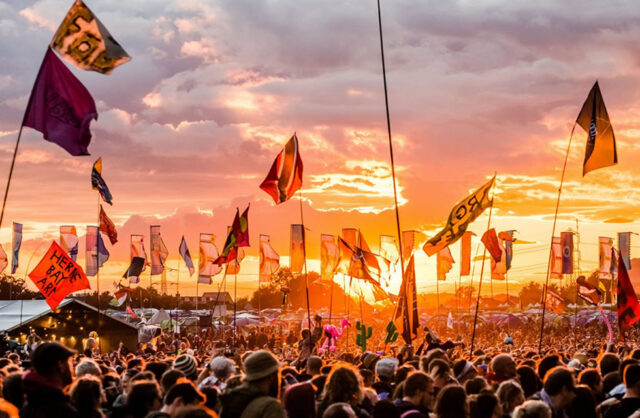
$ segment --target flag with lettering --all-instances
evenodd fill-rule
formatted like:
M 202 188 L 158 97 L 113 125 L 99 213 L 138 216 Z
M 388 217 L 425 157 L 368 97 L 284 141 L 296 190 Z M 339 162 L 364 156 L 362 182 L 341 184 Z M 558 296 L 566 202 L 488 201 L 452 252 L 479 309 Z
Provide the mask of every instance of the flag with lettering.
M 640 305 L 634 289 L 632 285 L 623 261 L 621 257 L 618 257 L 618 269 L 617 292 L 617 309 L 618 319 L 621 335 L 636 322 L 640 319 Z
M 185 263 L 189 271 L 191 277 L 195 271 L 194 265 L 191 256 L 184 236 L 182 236 L 182 239 L 179 248 L 179 252 Z
M 573 232 L 561 232 L 562 254 L 562 274 L 573 274 Z
M 495 181 L 495 175 L 492 179 L 456 205 L 451 211 L 445 226 L 440 232 L 426 242 L 422 250 L 429 256 L 435 254 L 443 248 L 452 244 L 458 240 L 464 234 L 470 223 L 483 213 L 485 209 L 492 205 L 492 201 L 489 197 L 489 193 Z
M 588 135 L 583 166 L 583 176 L 589 172 L 599 168 L 615 165 L 618 161 L 617 156 L 616 141 L 607 110 L 604 103 L 598 82 L 596 81 L 591 90 L 577 118 L 576 122 Z
M 215 263 L 220 257 L 218 250 L 215 244 L 215 235 L 207 233 L 200 233 L 199 250 L 198 282 L 202 284 L 210 284 L 212 277 L 220 273 L 223 269 L 220 265 Z M 234 259 L 235 257 L 235 248 L 234 250 Z
M 259 270 L 259 284 L 268 284 L 271 280 L 271 276 L 279 269 L 280 265 L 279 261 L 280 257 L 271 246 L 270 241 L 270 236 L 261 234 L 260 237 Z
M 305 260 L 304 241 L 304 226 L 301 224 L 291 224 L 290 249 L 290 269 L 292 274 L 301 274 L 302 272 Z
M 437 253 L 437 280 L 442 281 L 446 280 L 446 275 L 452 268 L 455 262 L 450 251 L 449 247 L 445 247 Z
M 12 247 L 12 263 L 11 274 L 15 274 L 19 266 L 19 253 L 22 241 L 22 233 L 23 225 L 19 223 L 13 222 Z
M 630 246 L 631 232 L 622 232 L 618 234 L 618 250 L 624 262 L 627 271 L 631 269 L 630 258 Z
M 115 225 L 110 219 L 107 215 L 101 204 L 100 207 L 100 212 L 99 216 L 100 222 L 100 231 L 104 232 L 108 236 L 111 243 L 113 246 L 117 241 L 117 233 Z
M 103 241 L 97 226 L 87 226 L 86 239 L 86 276 L 94 276 L 98 273 L 98 269 L 108 260 L 110 255 Z
M 340 261 L 340 251 L 338 246 L 335 241 L 335 236 L 328 234 L 321 234 L 321 275 L 324 280 L 332 280 Z
M 164 271 L 164 265 L 166 260 L 168 256 L 168 250 L 163 241 L 160 234 L 160 226 L 156 225 L 150 227 L 150 247 L 151 269 L 151 275 L 155 275 L 160 274 Z
M 108 204 L 112 205 L 112 196 L 110 191 L 107 185 L 102 176 L 102 160 L 100 156 L 95 162 L 92 167 L 91 180 L 92 188 L 98 191 L 102 199 Z
M 67 254 L 76 262 L 78 251 L 78 245 L 79 241 L 76 230 L 76 226 L 66 225 L 60 227 L 60 245 Z
M 90 123 L 92 119 L 97 120 L 98 116 L 94 100 L 88 91 L 83 85 L 59 59 L 52 50 L 48 48 L 31 93 L 22 124 L 24 126 L 30 127 L 42 133 L 45 140 L 57 144 L 73 156 L 89 155 L 88 148 L 91 140 Z
M 289 200 L 302 185 L 303 164 L 298 149 L 298 140 L 295 133 L 275 159 L 267 176 L 260 186 L 260 188 L 269 194 L 277 205 Z
M 91 288 L 86 275 L 78 264 L 54 241 L 53 241 L 49 249 L 37 266 L 29 273 L 29 277 L 37 288 L 42 293 L 51 309 L 55 310 L 61 301 L 69 294 L 78 291 Z
M 102 23 L 81 0 L 76 0 L 61 23 L 52 40 L 50 46 L 59 52 L 64 59 L 80 69 L 94 71 L 104 74 L 109 74 L 116 67 L 132 59 L 113 37 Z
M 471 259 L 471 250 L 472 236 L 476 234 L 470 231 L 466 231 L 463 235 L 461 239 L 461 247 L 460 270 L 460 276 L 466 276 L 470 275 Z

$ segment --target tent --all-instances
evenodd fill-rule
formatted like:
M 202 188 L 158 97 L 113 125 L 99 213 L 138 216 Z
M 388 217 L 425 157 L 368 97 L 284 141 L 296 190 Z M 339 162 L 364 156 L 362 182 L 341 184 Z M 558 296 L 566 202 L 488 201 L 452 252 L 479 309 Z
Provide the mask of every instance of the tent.
M 147 324 L 152 325 L 158 325 L 162 323 L 163 321 L 167 321 L 171 319 L 169 315 L 165 310 L 161 308 L 147 321 Z

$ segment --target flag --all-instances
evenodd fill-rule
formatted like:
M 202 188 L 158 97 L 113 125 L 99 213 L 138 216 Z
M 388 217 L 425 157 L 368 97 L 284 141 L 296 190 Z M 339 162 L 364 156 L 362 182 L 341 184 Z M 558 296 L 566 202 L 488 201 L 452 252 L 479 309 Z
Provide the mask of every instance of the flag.
M 160 232 L 160 226 L 150 226 L 150 247 L 151 271 L 151 275 L 155 275 L 160 274 L 164 271 L 164 265 L 166 260 L 168 256 L 168 250 L 165 245 L 161 237 Z
M 131 58 L 109 32 L 101 22 L 81 0 L 76 0 L 63 20 L 52 40 L 50 46 L 59 52 L 65 60 L 80 69 L 96 71 L 103 74 L 109 74 L 116 67 L 130 60 Z
M 52 50 L 48 48 L 41 66 L 28 102 L 22 125 L 32 128 L 42 133 L 45 140 L 55 143 L 74 156 L 89 155 L 88 146 L 91 140 L 90 123 L 92 119 L 97 120 L 98 116 L 94 100 L 88 91 L 82 84 L 59 59 Z
M 131 274 L 129 277 L 130 283 L 138 283 L 140 274 L 145 271 L 147 264 L 148 266 L 147 255 L 144 246 L 144 236 L 140 235 L 132 234 L 130 237 L 130 259 L 132 262 L 135 257 L 142 258 L 143 261 L 142 266 L 138 274 Z
M 454 328 L 454 322 L 453 317 L 451 312 L 448 313 L 447 322 L 447 328 L 452 329 Z
M 92 169 L 91 178 L 92 188 L 98 191 L 103 200 L 104 201 L 112 206 L 112 196 L 106 183 L 101 175 L 102 171 L 102 161 L 100 156 L 93 165 Z
M 502 257 L 502 248 L 499 242 L 495 229 L 491 228 L 484 233 L 481 239 L 482 242 L 485 246 L 494 261 L 499 262 Z
M 228 263 L 236 258 L 238 253 L 238 247 L 249 246 L 248 225 L 248 213 L 249 207 L 247 207 L 241 218 L 239 214 L 239 209 L 237 209 L 232 225 L 228 230 L 227 238 L 222 253 L 214 262 L 217 265 Z
M 617 164 L 617 154 L 615 138 L 608 114 L 599 88 L 597 80 L 589 94 L 577 118 L 576 123 L 588 133 L 584 163 L 583 164 L 583 176 L 596 169 Z
M 124 272 L 123 278 L 127 278 L 130 284 L 135 284 L 139 283 L 139 277 L 145 268 L 146 260 L 144 257 L 133 256 L 130 261 L 130 265 L 125 273 Z
M 460 276 L 467 276 L 470 274 L 471 258 L 471 246 L 472 236 L 476 234 L 467 230 L 463 235 L 461 239 L 461 245 L 460 268 Z
M 11 274 L 15 274 L 19 266 L 19 251 L 21 246 L 22 238 L 22 233 L 23 225 L 19 223 L 13 222 L 12 248 L 12 263 Z
M 362 252 L 362 256 L 369 267 L 377 270 L 379 276 L 381 270 L 380 260 L 381 261 L 385 262 L 388 267 L 389 261 L 373 253 L 367 243 L 362 233 L 358 230 L 359 238 L 359 248 Z
M 380 255 L 390 261 L 390 262 L 394 266 L 399 259 L 399 253 L 398 248 L 397 241 L 395 236 L 385 235 L 380 235 Z
M 618 261 L 617 299 L 617 309 L 619 326 L 622 334 L 636 322 L 640 319 L 640 305 L 633 287 L 631 283 L 623 261 L 619 256 Z
M 84 289 L 90 289 L 90 285 L 86 275 L 78 264 L 70 258 L 54 240 L 49 249 L 42 259 L 29 275 L 29 277 L 38 289 L 44 296 L 51 309 L 55 310 L 61 301 L 69 294 Z
M 446 274 L 451 270 L 453 265 L 455 262 L 451 254 L 449 247 L 445 247 L 437 253 L 437 280 L 443 281 L 446 280 Z
M 86 276 L 94 276 L 98 273 L 98 269 L 109 259 L 109 253 L 104 244 L 97 226 L 87 226 L 86 239 Z
M 573 274 L 573 232 L 561 232 L 562 254 L 562 274 Z
M 380 267 L 377 259 L 382 259 L 385 264 L 389 262 L 370 252 L 369 248 L 361 234 L 360 236 L 360 244 L 363 248 L 350 246 L 342 237 L 338 238 L 341 256 L 344 260 L 348 260 L 348 270 L 345 272 L 352 278 L 362 279 L 371 284 L 378 287 L 380 286 L 379 281 L 372 276 L 372 268 L 376 276 L 380 277 Z
M 491 279 L 496 280 L 505 280 L 507 271 L 506 262 L 507 257 L 506 256 L 506 251 L 500 240 L 498 240 L 498 244 L 500 251 L 501 256 L 499 261 L 497 261 L 491 256 Z
M 304 241 L 304 226 L 300 224 L 292 224 L 291 227 L 290 250 L 290 269 L 292 274 L 301 274 L 302 272 L 305 260 Z
M 623 260 L 627 271 L 631 269 L 630 258 L 630 242 L 631 232 L 622 232 L 618 234 L 618 249 Z
M 566 307 L 566 302 L 564 298 L 555 292 L 551 291 L 552 290 L 547 289 L 546 305 L 548 309 L 552 309 L 551 310 L 558 315 L 563 313 Z
M 275 159 L 267 176 L 260 186 L 260 188 L 269 194 L 274 200 L 277 205 L 289 200 L 302 185 L 303 164 L 299 154 L 297 137 L 295 133 Z
M 597 283 L 593 283 L 585 278 L 585 276 L 580 276 L 577 278 L 578 292 L 578 296 L 586 302 L 593 305 L 597 305 L 601 302 L 603 293 L 607 290 L 599 282 L 596 274 L 594 277 Z
M 551 265 L 550 274 L 550 278 L 555 279 L 562 279 L 563 265 L 563 252 L 561 238 L 559 237 L 552 237 L 552 242 L 550 254 L 550 261 Z
M 100 231 L 104 232 L 108 236 L 111 243 L 113 246 L 117 241 L 117 232 L 114 223 L 109 219 L 101 204 L 100 206 L 100 212 L 99 216 L 100 222 Z
M 138 318 L 137 317 L 137 316 L 130 306 L 131 305 L 127 305 L 126 310 L 127 313 L 134 319 Z
M 412 255 L 416 245 L 416 231 L 411 230 L 407 230 L 402 232 L 403 256 L 403 260 L 405 263 L 409 260 Z
M 354 248 L 358 246 L 357 237 L 358 239 L 358 230 L 355 228 L 343 228 L 342 231 L 342 237 L 347 244 L 352 248 Z
M 448 218 L 446 226 L 437 234 L 426 242 L 423 249 L 428 256 L 435 254 L 441 249 L 454 243 L 464 234 L 469 224 L 475 220 L 485 209 L 492 205 L 492 201 L 489 197 L 489 193 L 495 181 L 495 175 L 492 179 L 456 205 L 452 210 Z
M 407 344 L 411 344 L 411 342 L 417 335 L 417 331 L 419 327 L 419 323 L 417 301 L 417 292 L 414 257 L 412 255 L 406 268 L 400 292 L 400 301 L 399 301 L 402 313 L 402 321 L 403 325 L 402 330 L 402 336 Z M 411 299 L 411 303 L 409 303 L 409 299 Z
M 8 265 L 8 258 L 6 253 L 3 247 L 0 244 L 0 273 L 1 273 L 5 270 Z
M 211 278 L 222 271 L 222 267 L 218 264 L 214 263 L 219 259 L 219 253 L 217 248 L 214 243 L 215 241 L 215 235 L 206 233 L 200 233 L 199 252 L 198 282 L 204 284 L 211 284 Z M 234 259 L 235 257 L 235 249 L 234 251 Z
M 340 252 L 339 248 L 336 244 L 334 235 L 321 234 L 321 275 L 324 280 L 332 280 L 340 261 Z
M 195 271 L 193 262 L 189 251 L 187 245 L 187 244 L 185 239 L 183 235 L 182 238 L 181 243 L 179 247 L 179 252 L 183 259 L 190 273 L 191 277 Z
M 130 293 L 134 292 L 133 291 L 130 287 L 123 286 L 119 286 L 117 290 L 116 290 L 114 294 L 114 298 L 110 303 L 111 306 L 118 307 L 123 305 L 126 301 Z
M 60 226 L 60 246 L 75 262 L 77 257 L 78 251 L 78 245 L 79 241 L 76 230 L 76 226 Z
M 502 242 L 504 250 L 503 256 L 505 257 L 505 267 L 507 271 L 511 268 L 512 261 L 513 257 L 513 242 L 516 240 L 513 236 L 516 231 L 514 230 L 510 230 L 506 231 L 503 231 L 498 234 L 498 237 Z
M 611 272 L 612 266 L 612 259 L 611 255 L 612 243 L 612 239 L 607 237 L 599 237 L 599 272 L 603 273 L 603 277 L 608 277 Z
M 232 225 L 233 231 L 236 241 L 236 247 L 245 247 L 249 246 L 248 216 L 249 204 L 240 217 L 236 216 Z
M 244 259 L 245 255 L 244 249 L 242 248 L 238 248 L 237 251 L 236 257 L 228 262 L 226 266 L 226 274 L 238 274 L 240 271 L 240 262 Z
M 270 245 L 270 239 L 269 235 L 260 235 L 259 271 L 259 284 L 268 284 L 271 279 L 271 275 L 277 271 L 280 265 L 279 262 L 280 257 Z

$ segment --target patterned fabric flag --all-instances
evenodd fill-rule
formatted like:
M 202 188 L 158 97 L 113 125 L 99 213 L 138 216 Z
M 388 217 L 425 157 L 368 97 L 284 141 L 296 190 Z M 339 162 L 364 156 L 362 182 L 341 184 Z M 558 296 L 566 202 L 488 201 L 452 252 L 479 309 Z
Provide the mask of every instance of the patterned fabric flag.
M 437 280 L 442 281 L 446 280 L 446 275 L 452 268 L 455 262 L 450 251 L 449 247 L 445 247 L 437 253 Z
M 135 275 L 133 274 L 129 276 L 130 283 L 134 284 L 139 282 L 139 274 L 145 271 L 147 264 L 148 266 L 147 256 L 144 245 L 144 236 L 135 234 L 130 235 L 130 259 L 133 263 L 133 259 L 136 257 L 142 258 L 144 261 L 140 273 Z
M 550 278 L 555 279 L 562 279 L 563 256 L 562 243 L 560 237 L 553 237 L 552 242 L 550 254 L 551 263 Z
M 501 240 L 504 248 L 505 265 L 507 272 L 511 267 L 513 256 L 513 244 L 515 240 L 514 236 L 515 230 L 509 230 L 507 231 L 503 231 L 498 234 L 499 239 Z
M 99 216 L 100 222 L 100 231 L 105 233 L 108 236 L 111 243 L 113 246 L 117 241 L 117 232 L 114 223 L 109 219 L 101 204 L 100 206 L 100 212 Z
M 603 277 L 608 277 L 611 272 L 612 268 L 612 259 L 611 255 L 612 243 L 612 239 L 607 237 L 599 237 L 599 272 L 603 273 Z
M 562 274 L 573 274 L 573 232 L 561 232 L 562 252 Z
M 320 234 L 320 273 L 324 280 L 332 280 L 335 273 L 338 268 L 338 264 L 340 264 L 340 249 L 336 244 L 336 239 L 333 235 L 325 234 Z
M 127 270 L 123 275 L 123 278 L 129 279 L 129 284 L 135 284 L 139 283 L 139 277 L 145 268 L 146 263 L 146 259 L 142 257 L 135 256 L 131 258 L 130 265 Z
M 481 240 L 487 249 L 490 254 L 492 258 L 495 262 L 499 262 L 502 257 L 502 247 L 499 242 L 495 229 L 491 228 L 483 234 Z
M 60 25 L 51 42 L 50 46 L 58 51 L 64 59 L 78 68 L 84 70 L 96 71 L 105 74 L 109 74 L 116 67 L 132 59 L 109 32 L 101 22 L 81 0 L 76 0 Z
M 236 247 L 246 247 L 250 246 L 249 241 L 248 219 L 249 205 L 241 215 L 241 216 L 235 218 L 232 226 L 236 241 Z
M 82 84 L 59 59 L 52 50 L 48 48 L 29 99 L 22 125 L 32 128 L 42 133 L 45 140 L 55 143 L 74 156 L 89 155 L 88 146 L 91 140 L 90 121 L 98 116 L 94 100 L 88 91 Z
M 70 258 L 54 240 L 49 249 L 42 259 L 29 275 L 29 277 L 38 289 L 44 296 L 47 303 L 53 311 L 55 310 L 61 301 L 69 294 L 81 290 L 90 289 L 90 285 L 86 275 L 78 264 Z
M 472 238 L 475 234 L 470 231 L 466 231 L 463 235 L 461 239 L 461 248 L 460 271 L 460 276 L 466 276 L 470 275 L 471 259 L 471 244 Z
M 151 255 L 150 253 L 151 263 L 151 275 L 155 275 L 160 274 L 164 271 L 164 265 L 166 260 L 168 256 L 168 250 L 165 245 L 161 237 L 160 232 L 160 226 L 150 226 L 150 247 Z
M 583 168 L 583 176 L 596 169 L 617 164 L 617 153 L 614 133 L 611 124 L 599 87 L 597 80 L 589 94 L 577 118 L 576 123 L 588 133 L 588 137 Z
M 5 270 L 8 265 L 8 258 L 6 253 L 3 247 L 0 244 L 0 273 L 1 273 Z
M 277 205 L 289 200 L 302 185 L 303 164 L 298 149 L 298 140 L 295 133 L 275 159 L 267 176 L 260 186 L 260 188 L 269 194 L 274 200 Z
M 76 230 L 75 226 L 64 225 L 66 226 L 60 226 L 60 246 L 75 262 L 77 257 L 78 251 L 78 245 L 79 241 Z
M 419 322 L 417 302 L 417 289 L 414 258 L 412 255 L 406 268 L 403 283 L 402 283 L 399 297 L 403 321 L 402 336 L 406 344 L 411 344 L 412 340 L 417 336 L 417 331 L 419 327 Z
M 267 284 L 270 282 L 272 274 L 278 270 L 280 265 L 279 262 L 280 257 L 272 247 L 271 247 L 269 235 L 260 235 L 259 282 L 261 284 Z
M 236 258 L 233 258 L 235 259 L 229 261 L 226 266 L 226 274 L 232 275 L 239 274 L 240 272 L 241 261 L 244 259 L 245 255 L 244 249 L 242 248 L 238 248 Z
M 631 269 L 630 258 L 630 244 L 631 232 L 622 232 L 618 234 L 618 249 L 627 270 L 627 271 Z
M 304 239 L 304 226 L 300 224 L 292 224 L 291 227 L 290 252 L 290 269 L 292 274 L 301 274 L 302 272 L 305 260 Z
M 102 161 L 100 156 L 95 162 L 92 168 L 91 178 L 92 188 L 98 191 L 103 200 L 104 201 L 112 206 L 112 196 L 106 183 L 101 175 L 102 171 Z
M 623 336 L 625 331 L 640 319 L 640 305 L 634 289 L 631 283 L 623 261 L 621 257 L 618 257 L 617 303 L 617 308 L 618 320 L 621 333 Z
M 87 226 L 86 239 L 86 276 L 96 276 L 100 267 L 108 260 L 110 255 L 105 246 L 97 226 Z
M 222 267 L 214 262 L 219 259 L 219 253 L 217 248 L 214 243 L 215 241 L 215 235 L 206 233 L 200 233 L 199 252 L 198 282 L 204 284 L 210 284 L 212 277 L 222 272 Z M 235 257 L 235 251 L 234 253 L 234 259 Z
M 485 209 L 492 205 L 492 201 L 489 197 L 489 193 L 495 181 L 495 175 L 491 180 L 482 186 L 455 206 L 450 213 L 446 226 L 437 234 L 426 242 L 422 249 L 429 256 L 436 254 L 439 250 L 456 242 L 465 232 L 469 224 L 482 214 Z
M 12 263 L 11 274 L 15 274 L 19 266 L 19 251 L 21 246 L 22 240 L 22 233 L 23 225 L 19 223 L 13 222 L 12 248 Z
M 180 244 L 179 248 L 179 252 L 189 270 L 190 274 L 190 276 L 192 276 L 195 270 L 193 262 L 184 236 L 182 236 L 181 244 Z

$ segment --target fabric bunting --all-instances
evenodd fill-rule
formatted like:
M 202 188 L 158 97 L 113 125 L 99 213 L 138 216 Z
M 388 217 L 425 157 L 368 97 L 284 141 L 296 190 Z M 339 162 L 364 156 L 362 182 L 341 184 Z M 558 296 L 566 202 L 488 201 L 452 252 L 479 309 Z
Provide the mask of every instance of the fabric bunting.
M 19 223 L 13 222 L 12 247 L 12 263 L 11 274 L 15 274 L 19 266 L 19 253 L 22 241 L 22 233 L 23 225 Z
M 191 277 L 195 271 L 194 265 L 184 236 L 182 236 L 182 239 L 179 248 L 179 252 L 185 263 L 189 271 Z
M 108 237 L 113 246 L 117 241 L 117 232 L 114 224 L 107 215 L 102 206 L 100 204 L 100 212 L 99 216 L 100 222 L 100 231 L 105 233 Z
M 275 159 L 267 176 L 260 186 L 260 188 L 270 195 L 276 204 L 279 204 L 289 200 L 302 185 L 303 164 L 299 153 L 297 137 L 295 133 Z
M 261 233 L 260 238 L 259 268 L 259 284 L 268 284 L 271 280 L 271 276 L 279 269 L 280 265 L 279 261 L 280 257 L 272 247 L 271 247 L 269 235 L 262 235 Z
M 155 275 L 160 274 L 164 271 L 164 265 L 166 260 L 168 256 L 168 250 L 163 241 L 160 234 L 160 226 L 150 226 L 150 248 L 151 270 L 151 275 Z
M 103 200 L 104 201 L 112 206 L 112 196 L 106 183 L 102 177 L 102 160 L 100 156 L 95 162 L 92 168 L 91 179 L 92 188 L 98 191 Z
M 64 225 L 66 226 L 60 226 L 60 245 L 63 250 L 72 258 L 72 260 L 76 261 L 78 252 L 78 245 L 79 241 L 76 230 L 75 226 Z

